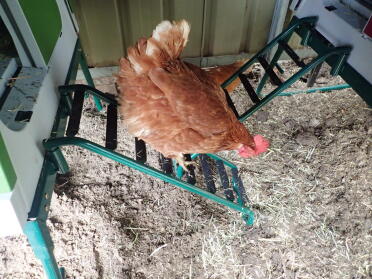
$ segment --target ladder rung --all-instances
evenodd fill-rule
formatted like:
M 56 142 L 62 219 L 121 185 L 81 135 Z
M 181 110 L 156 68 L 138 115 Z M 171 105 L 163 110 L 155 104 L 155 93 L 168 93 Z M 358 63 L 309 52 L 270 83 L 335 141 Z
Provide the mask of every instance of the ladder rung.
M 345 53 L 340 55 L 339 55 L 335 64 L 333 65 L 331 70 L 330 73 L 333 76 L 338 76 L 341 71 L 348 57 L 349 53 Z
M 66 135 L 70 137 L 70 136 L 74 136 L 78 133 L 79 129 L 82 112 L 84 100 L 84 91 L 75 91 L 74 94 L 73 102 L 72 103 L 72 107 L 69 120 L 67 129 L 66 130 Z
M 276 61 L 275 66 L 282 75 L 284 72 L 283 68 L 278 64 L 278 61 L 277 63 Z
M 231 99 L 231 98 L 228 92 L 224 87 L 223 90 L 224 90 L 226 99 L 229 106 L 232 110 L 237 118 L 239 118 L 239 114 L 232 100 Z
M 236 184 L 239 198 L 240 198 L 243 205 L 244 205 L 248 203 L 248 199 L 246 193 L 241 179 L 239 176 L 237 168 L 232 168 L 231 170 L 233 178 Z
M 302 68 L 306 66 L 304 62 L 300 60 L 300 58 L 295 52 L 287 43 L 282 40 L 279 40 L 279 44 L 283 49 L 290 57 L 296 64 L 298 66 Z
M 193 184 L 193 186 L 196 182 L 195 171 L 195 167 L 192 165 L 190 165 L 186 168 L 190 171 L 186 173 L 186 179 L 187 183 Z M 185 159 L 190 162 L 191 160 L 191 155 L 189 154 L 185 154 Z
M 231 201 L 234 201 L 234 194 L 232 190 L 229 186 L 229 182 L 227 173 L 224 165 L 222 161 L 220 160 L 216 160 L 216 164 L 219 174 L 222 186 L 224 190 L 224 193 L 227 199 Z
M 312 35 L 313 31 L 312 26 L 308 24 L 306 24 L 303 26 L 307 28 L 307 29 L 302 37 L 301 41 L 301 45 L 306 46 L 308 46 L 308 44 Z
M 108 105 L 107 112 L 106 134 L 106 148 L 113 150 L 116 149 L 117 145 L 117 105 L 112 103 Z
M 168 174 L 172 174 L 173 173 L 173 169 L 172 160 L 169 158 L 164 157 L 160 152 L 159 157 L 159 159 L 161 168 L 164 172 L 164 173 Z
M 136 157 L 136 161 L 138 161 L 142 163 L 145 163 L 147 159 L 146 146 L 145 142 L 143 140 L 139 139 L 136 136 L 135 141 L 135 147 Z
M 202 154 L 201 153 L 200 158 L 202 170 L 204 177 L 205 183 L 207 187 L 207 190 L 212 193 L 216 193 L 216 189 L 215 184 L 213 178 L 212 172 L 209 164 L 207 160 L 208 157 L 206 155 Z
M 259 103 L 260 101 L 260 100 L 251 84 L 250 83 L 246 75 L 242 74 L 239 74 L 239 78 L 241 81 L 251 100 L 255 103 Z
M 269 64 L 264 57 L 260 56 L 257 58 L 260 64 L 261 64 L 265 71 L 269 76 L 271 80 L 275 85 L 279 86 L 283 83 L 282 82 L 279 77 L 278 77 L 270 66 Z
M 319 74 L 320 70 L 322 66 L 322 63 L 321 63 L 316 66 L 316 67 L 311 70 L 309 77 L 307 81 L 307 86 L 309 87 L 313 87 L 316 81 L 316 79 Z

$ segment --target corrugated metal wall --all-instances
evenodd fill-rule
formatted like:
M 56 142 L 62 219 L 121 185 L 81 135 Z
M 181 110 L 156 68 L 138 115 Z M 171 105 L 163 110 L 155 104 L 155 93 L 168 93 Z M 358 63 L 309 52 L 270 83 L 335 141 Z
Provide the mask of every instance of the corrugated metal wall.
M 191 24 L 191 31 L 188 44 L 182 57 L 194 57 L 193 62 L 203 66 L 226 63 L 237 58 L 237 54 L 243 57 L 252 54 L 263 47 L 266 43 L 271 23 L 275 0 L 104 0 L 70 0 L 73 9 L 80 28 L 80 37 L 90 66 L 109 66 L 117 64 L 119 58 L 125 55 L 126 48 L 134 44 L 140 36 L 150 36 L 155 26 L 164 19 L 175 20 L 186 18 Z

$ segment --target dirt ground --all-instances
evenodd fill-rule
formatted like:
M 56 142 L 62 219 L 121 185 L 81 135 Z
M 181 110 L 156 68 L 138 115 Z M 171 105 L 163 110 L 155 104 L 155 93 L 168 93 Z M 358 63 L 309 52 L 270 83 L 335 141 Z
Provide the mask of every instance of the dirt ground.
M 260 133 L 271 141 L 270 151 L 256 159 L 240 159 L 232 152 L 224 152 L 223 155 L 238 165 L 256 217 L 254 227 L 247 227 L 236 212 L 119 164 L 78 148 L 63 148 L 71 169 L 71 175 L 58 177 L 48 223 L 55 245 L 55 255 L 59 265 L 65 267 L 68 278 L 171 278 L 322 279 L 359 279 L 372 277 L 372 206 L 371 201 L 372 111 L 351 88 L 339 91 L 278 97 L 246 121 L 246 125 L 254 134 Z M 0 278 L 41 278 L 43 272 L 24 236 L 0 238 Z M 105 133 L 105 115 L 94 110 L 92 103 L 85 105 L 80 135 L 103 144 Z M 120 127 L 118 152 L 134 157 L 134 140 Z M 315 87 L 342 83 L 341 79 L 328 77 L 328 69 L 324 67 Z M 240 86 L 232 95 L 240 111 L 248 107 L 247 97 Z M 113 92 L 113 79 L 109 77 L 96 80 L 98 88 Z M 149 164 L 158 168 L 158 154 L 149 149 Z M 291 63 L 283 62 L 288 75 L 296 69 Z M 306 88 L 306 83 L 300 81 L 290 89 Z

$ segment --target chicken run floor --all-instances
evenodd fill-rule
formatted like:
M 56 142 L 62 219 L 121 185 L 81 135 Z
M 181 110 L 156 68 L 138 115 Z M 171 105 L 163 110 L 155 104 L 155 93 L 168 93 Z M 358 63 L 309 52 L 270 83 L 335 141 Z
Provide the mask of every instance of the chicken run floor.
M 339 91 L 279 97 L 249 118 L 246 124 L 252 132 L 261 134 L 271 140 L 270 151 L 256 159 L 241 159 L 231 152 L 222 153 L 240 167 L 242 178 L 256 214 L 256 221 L 253 227 L 244 226 L 238 213 L 116 163 L 75 147 L 63 148 L 73 174 L 58 178 L 48 223 L 55 245 L 55 255 L 60 266 L 66 267 L 67 278 L 187 278 L 318 279 L 322 278 L 347 279 L 371 278 L 372 246 L 371 162 L 372 150 L 372 111 L 351 88 Z M 0 237 L 0 278 L 41 278 L 43 273 L 41 265 L 35 258 L 24 236 Z M 103 144 L 105 119 L 104 114 L 98 113 L 91 102 L 85 106 L 80 134 Z M 133 156 L 134 140 L 120 127 L 118 152 Z M 342 83 L 341 78 L 330 78 L 326 67 L 321 70 L 315 87 Z M 94 79 L 98 89 L 114 92 L 113 78 L 109 76 Z M 241 100 L 237 106 L 240 110 L 248 105 L 241 86 L 232 95 L 233 100 Z M 297 70 L 293 63 L 281 62 L 288 75 Z M 149 149 L 149 162 L 158 167 L 157 153 Z M 307 84 L 299 80 L 290 90 L 304 89 Z

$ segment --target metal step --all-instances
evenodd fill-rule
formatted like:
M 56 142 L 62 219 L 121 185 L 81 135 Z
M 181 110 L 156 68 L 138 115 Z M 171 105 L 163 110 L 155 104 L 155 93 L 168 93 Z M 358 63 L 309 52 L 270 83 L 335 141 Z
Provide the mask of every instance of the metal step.
M 143 163 L 146 163 L 147 159 L 146 145 L 144 141 L 136 137 L 135 140 L 135 151 L 136 161 Z
M 200 156 L 200 160 L 203 174 L 205 183 L 207 187 L 207 190 L 212 193 L 216 193 L 216 188 L 212 173 L 211 168 L 207 160 L 209 160 L 208 159 L 207 155 L 201 154 Z
M 159 155 L 159 160 L 160 166 L 164 173 L 167 174 L 173 174 L 173 167 L 172 160 L 169 158 L 164 157 L 160 152 Z
M 196 168 L 192 165 L 188 165 L 190 166 L 187 166 L 188 172 L 186 174 L 186 179 L 187 183 L 189 183 L 193 185 L 196 184 L 195 169 Z M 190 154 L 186 154 L 185 157 L 186 161 L 190 162 L 191 161 L 191 156 Z
M 250 83 L 247 76 L 241 73 L 240 75 L 239 73 L 239 79 L 240 79 L 252 102 L 256 103 L 260 102 L 260 100 L 251 84 Z
M 309 77 L 307 81 L 307 86 L 309 87 L 313 87 L 314 83 L 315 85 L 316 79 L 318 77 L 320 70 L 322 66 L 322 63 L 321 63 L 311 70 Z
M 296 64 L 298 66 L 302 68 L 306 66 L 306 65 L 302 60 L 301 62 L 300 58 L 295 52 L 285 41 L 281 40 L 279 40 L 278 43 L 288 55 Z
M 84 99 L 84 91 L 82 91 L 78 90 L 74 92 L 72 107 L 68 124 L 66 131 L 66 135 L 70 137 L 74 136 L 78 133 L 80 124 Z
M 115 150 L 117 146 L 117 105 L 112 103 L 108 105 L 107 112 L 106 134 L 106 143 L 105 147 L 112 150 Z
M 270 66 L 266 59 L 262 56 L 260 56 L 257 58 L 260 64 L 261 64 L 265 71 L 269 76 L 274 85 L 280 86 L 283 83 Z
M 243 205 L 248 204 L 248 199 L 241 179 L 239 175 L 238 170 L 237 168 L 232 168 L 231 170 L 234 182 L 235 182 L 235 189 L 238 195 L 238 202 L 239 202 Z
M 219 174 L 221 183 L 224 190 L 224 193 L 227 199 L 231 201 L 234 201 L 234 195 L 233 191 L 229 186 L 229 181 L 227 173 L 224 165 L 222 161 L 220 160 L 215 160 L 217 168 Z

